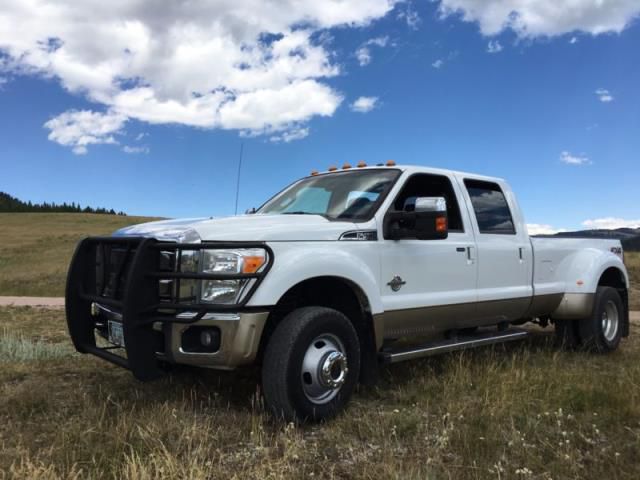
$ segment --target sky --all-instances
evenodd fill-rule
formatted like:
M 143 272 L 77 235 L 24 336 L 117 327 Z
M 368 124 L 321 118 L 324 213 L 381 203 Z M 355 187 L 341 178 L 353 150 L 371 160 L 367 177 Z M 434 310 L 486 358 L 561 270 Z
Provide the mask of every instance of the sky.
M 33 202 L 70 202 L 112 208 L 136 215 L 175 217 L 234 215 L 238 162 L 243 149 L 238 212 L 257 206 L 297 178 L 347 162 L 395 162 L 461 170 L 505 178 L 515 190 L 532 234 L 589 228 L 640 227 L 640 3 L 635 0 L 359 0 L 233 0 L 156 2 L 152 0 L 0 0 L 0 190 Z

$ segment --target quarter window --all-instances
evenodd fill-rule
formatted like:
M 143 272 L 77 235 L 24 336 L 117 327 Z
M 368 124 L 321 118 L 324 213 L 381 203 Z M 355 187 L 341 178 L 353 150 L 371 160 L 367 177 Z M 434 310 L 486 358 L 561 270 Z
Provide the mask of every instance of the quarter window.
M 505 195 L 497 184 L 489 182 L 474 180 L 465 180 L 465 185 L 469 194 L 475 213 L 480 233 L 485 234 L 506 234 L 515 235 L 516 233 L 513 220 Z

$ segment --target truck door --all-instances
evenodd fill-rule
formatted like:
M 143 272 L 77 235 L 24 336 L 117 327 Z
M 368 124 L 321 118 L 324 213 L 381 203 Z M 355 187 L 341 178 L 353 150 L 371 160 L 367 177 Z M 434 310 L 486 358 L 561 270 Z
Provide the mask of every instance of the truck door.
M 478 282 L 477 286 L 478 302 L 477 312 L 482 323 L 490 324 L 502 321 L 520 319 L 530 304 L 533 292 L 532 283 L 532 246 L 514 196 L 507 186 L 483 180 L 468 178 L 459 178 L 460 186 L 465 192 L 466 201 L 472 220 L 477 247 Z
M 384 320 L 386 337 L 427 334 L 458 327 L 473 326 L 473 312 L 476 301 L 477 268 L 474 236 L 468 212 L 463 203 L 460 188 L 453 176 L 418 173 L 408 178 L 385 214 L 390 210 L 401 211 L 410 210 L 418 197 L 442 197 L 446 198 L 449 229 L 448 239 L 441 240 L 422 240 L 412 239 L 392 240 L 384 238 L 384 231 L 381 237 L 381 296 L 385 311 Z

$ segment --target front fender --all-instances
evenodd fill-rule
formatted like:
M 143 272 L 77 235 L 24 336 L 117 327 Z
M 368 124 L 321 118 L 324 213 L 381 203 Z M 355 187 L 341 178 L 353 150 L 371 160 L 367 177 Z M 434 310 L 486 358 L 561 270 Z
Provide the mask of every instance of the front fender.
M 269 244 L 274 253 L 274 263 L 261 284 L 247 304 L 247 306 L 274 306 L 290 288 L 308 279 L 327 276 L 344 278 L 358 286 L 366 296 L 373 315 L 384 312 L 378 286 L 380 271 L 378 253 L 375 242 L 350 242 L 333 241 L 329 242 L 274 242 Z

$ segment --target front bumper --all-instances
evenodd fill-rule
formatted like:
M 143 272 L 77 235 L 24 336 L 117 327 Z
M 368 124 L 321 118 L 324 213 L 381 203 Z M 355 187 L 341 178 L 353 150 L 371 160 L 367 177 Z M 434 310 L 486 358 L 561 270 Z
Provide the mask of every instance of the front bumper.
M 179 244 L 138 237 L 92 237 L 81 241 L 76 250 L 68 273 L 66 292 L 66 312 L 69 331 L 75 347 L 79 352 L 92 354 L 132 371 L 135 377 L 141 380 L 150 380 L 164 374 L 163 363 L 176 363 L 226 369 L 251 363 L 255 358 L 263 328 L 268 315 L 267 309 L 245 308 L 246 303 L 268 271 L 273 261 L 273 254 L 267 245 L 258 242 L 246 243 L 229 243 L 205 242 L 197 244 Z M 174 265 L 180 265 L 181 252 L 217 248 L 263 248 L 268 252 L 269 262 L 259 274 L 238 274 L 227 278 L 247 280 L 247 293 L 239 305 L 216 305 L 201 303 L 197 295 L 183 296 L 180 286 L 196 280 L 218 280 L 222 275 L 179 271 L 179 267 L 167 268 L 166 253 L 175 254 Z M 217 333 L 220 347 L 206 352 L 185 349 L 186 331 L 206 327 Z M 96 337 L 106 337 L 114 321 L 121 325 L 124 346 L 115 345 L 101 346 Z M 167 289 L 167 282 L 173 282 L 171 289 Z
M 154 330 L 162 331 L 168 339 L 164 353 L 158 355 L 159 359 L 172 363 L 222 369 L 232 369 L 239 366 L 251 364 L 255 359 L 259 346 L 261 335 L 269 313 L 265 312 L 235 313 L 207 313 L 202 319 L 191 324 L 173 323 L 168 325 L 154 324 Z M 220 333 L 220 347 L 217 351 L 209 353 L 187 351 L 183 346 L 183 335 L 189 328 L 217 328 Z

